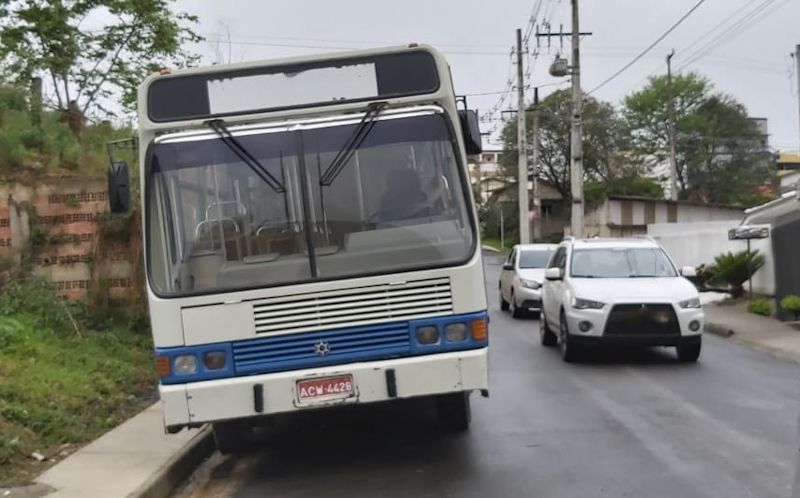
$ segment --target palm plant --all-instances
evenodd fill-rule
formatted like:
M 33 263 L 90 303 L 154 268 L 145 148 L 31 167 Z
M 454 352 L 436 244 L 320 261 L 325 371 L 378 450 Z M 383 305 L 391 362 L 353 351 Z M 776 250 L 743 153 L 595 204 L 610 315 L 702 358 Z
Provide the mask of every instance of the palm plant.
M 731 295 L 735 298 L 741 297 L 744 293 L 744 289 L 743 284 L 749 280 L 760 268 L 764 266 L 766 259 L 763 254 L 759 254 L 758 250 L 746 250 L 736 253 L 728 252 L 715 257 L 713 268 L 713 282 L 723 282 L 729 285 Z

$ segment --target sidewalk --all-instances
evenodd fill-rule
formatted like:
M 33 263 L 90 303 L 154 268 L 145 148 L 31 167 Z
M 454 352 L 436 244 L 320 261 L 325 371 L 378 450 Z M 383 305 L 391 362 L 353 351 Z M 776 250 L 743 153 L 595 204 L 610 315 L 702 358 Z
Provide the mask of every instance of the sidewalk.
M 787 324 L 776 319 L 757 315 L 747 312 L 746 308 L 747 302 L 736 303 L 712 303 L 704 304 L 706 319 L 705 332 L 729 338 L 734 341 L 774 355 L 783 358 L 800 362 L 800 331 Z
M 8 494 L 0 489 L 0 498 L 11 498 L 37 496 L 52 498 L 166 498 L 195 468 L 202 460 L 212 453 L 214 446 L 209 430 L 186 430 L 174 435 L 164 434 L 160 404 L 156 403 L 139 414 L 71 455 L 39 476 L 32 487 L 9 490 Z

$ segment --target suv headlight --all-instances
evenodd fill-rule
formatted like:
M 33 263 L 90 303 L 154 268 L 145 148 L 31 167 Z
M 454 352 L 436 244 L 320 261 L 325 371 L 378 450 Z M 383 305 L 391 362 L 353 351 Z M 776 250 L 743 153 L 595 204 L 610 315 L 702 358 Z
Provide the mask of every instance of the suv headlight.
M 536 290 L 541 288 L 541 283 L 537 281 L 532 280 L 520 279 L 520 282 L 523 287 L 531 289 Z
M 573 307 L 576 309 L 601 309 L 604 307 L 605 303 L 597 301 L 579 298 L 573 298 Z
M 698 308 L 702 308 L 702 305 L 699 299 L 700 298 L 692 298 L 679 302 L 679 306 L 682 308 L 687 309 Z

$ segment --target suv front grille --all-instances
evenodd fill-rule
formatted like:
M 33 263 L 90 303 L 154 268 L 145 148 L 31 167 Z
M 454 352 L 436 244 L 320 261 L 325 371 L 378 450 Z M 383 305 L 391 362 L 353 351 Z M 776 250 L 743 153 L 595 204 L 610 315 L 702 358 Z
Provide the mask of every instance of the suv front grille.
M 613 307 L 609 315 L 606 325 L 604 335 L 680 335 L 680 327 L 673 306 L 669 304 L 662 304 L 642 303 L 640 304 L 620 304 Z

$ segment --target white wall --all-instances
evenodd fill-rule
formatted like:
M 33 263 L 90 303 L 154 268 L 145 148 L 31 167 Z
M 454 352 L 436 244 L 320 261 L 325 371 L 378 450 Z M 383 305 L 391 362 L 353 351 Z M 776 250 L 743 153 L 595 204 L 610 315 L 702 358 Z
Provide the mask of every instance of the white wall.
M 679 267 L 690 266 L 696 267 L 700 265 L 713 263 L 714 257 L 724 252 L 737 252 L 747 249 L 747 241 L 737 240 L 732 241 L 728 240 L 728 230 L 739 226 L 739 221 L 731 220 L 729 221 L 715 221 L 691 223 L 660 223 L 648 225 L 648 234 L 659 242 L 668 252 Z M 753 291 L 760 294 L 773 295 L 775 290 L 774 267 L 774 261 L 772 252 L 771 239 L 751 240 L 751 249 L 758 249 L 760 253 L 766 255 L 766 264 L 753 276 Z

